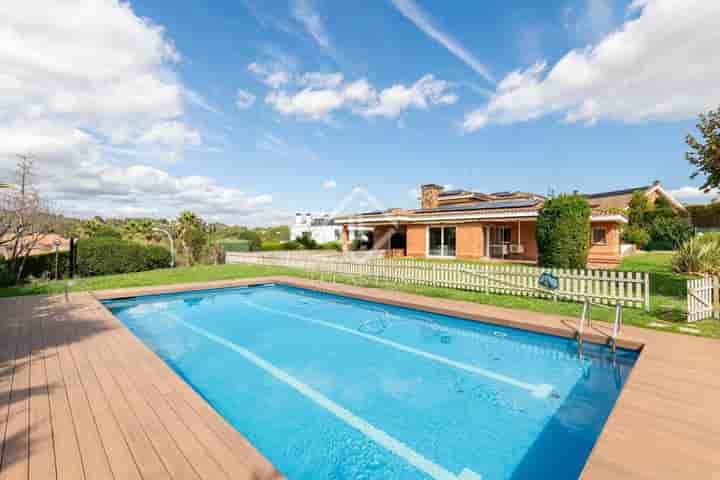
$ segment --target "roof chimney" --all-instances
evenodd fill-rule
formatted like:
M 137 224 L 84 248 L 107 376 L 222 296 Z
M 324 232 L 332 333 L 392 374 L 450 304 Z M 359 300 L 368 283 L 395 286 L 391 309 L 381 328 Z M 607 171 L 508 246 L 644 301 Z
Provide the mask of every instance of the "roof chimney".
M 441 186 L 436 184 L 425 184 L 420 186 L 421 196 L 421 208 L 428 209 L 437 208 L 439 204 L 439 194 L 445 189 Z

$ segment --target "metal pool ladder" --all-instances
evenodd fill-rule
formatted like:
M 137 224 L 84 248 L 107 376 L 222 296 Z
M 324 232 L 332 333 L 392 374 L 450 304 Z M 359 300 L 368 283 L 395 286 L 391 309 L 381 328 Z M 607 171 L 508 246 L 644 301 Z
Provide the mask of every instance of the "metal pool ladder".
M 592 302 L 588 299 L 583 304 L 582 312 L 578 322 L 578 324 L 575 335 L 576 340 L 579 346 L 582 346 L 585 327 L 592 328 L 591 311 Z M 618 302 L 615 306 L 615 313 L 612 331 L 609 336 L 608 342 L 614 354 L 617 348 L 617 339 L 620 333 L 623 323 L 623 314 L 622 307 Z

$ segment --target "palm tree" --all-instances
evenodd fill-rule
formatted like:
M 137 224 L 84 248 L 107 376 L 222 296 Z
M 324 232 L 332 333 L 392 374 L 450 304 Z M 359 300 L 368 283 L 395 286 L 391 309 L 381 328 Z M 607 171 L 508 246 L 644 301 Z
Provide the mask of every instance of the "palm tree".
M 176 236 L 187 258 L 189 264 L 193 264 L 197 258 L 198 244 L 202 241 L 203 223 L 201 219 L 194 213 L 190 211 L 184 211 L 180 213 L 175 226 Z

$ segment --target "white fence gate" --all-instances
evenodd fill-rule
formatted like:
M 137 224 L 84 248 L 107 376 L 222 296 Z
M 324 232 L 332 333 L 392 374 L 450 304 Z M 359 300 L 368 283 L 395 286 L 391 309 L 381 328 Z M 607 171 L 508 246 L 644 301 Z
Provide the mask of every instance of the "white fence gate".
M 288 267 L 329 274 L 363 277 L 386 281 L 511 295 L 582 301 L 588 300 L 594 303 L 649 309 L 650 305 L 649 274 L 644 272 L 626 272 L 606 270 L 545 269 L 537 267 L 514 265 L 498 265 L 459 263 L 434 263 L 416 260 L 371 258 L 361 262 L 356 258 L 339 254 L 318 257 L 314 255 L 301 255 L 299 251 L 284 255 L 278 252 L 269 255 L 262 253 L 227 253 L 226 263 L 247 263 Z M 537 285 L 539 276 L 547 271 L 558 279 L 558 289 L 552 290 Z
M 688 321 L 693 322 L 717 316 L 718 312 L 717 306 L 720 299 L 719 291 L 720 289 L 720 278 L 711 276 L 707 276 L 699 279 L 688 280 L 687 285 L 687 297 Z

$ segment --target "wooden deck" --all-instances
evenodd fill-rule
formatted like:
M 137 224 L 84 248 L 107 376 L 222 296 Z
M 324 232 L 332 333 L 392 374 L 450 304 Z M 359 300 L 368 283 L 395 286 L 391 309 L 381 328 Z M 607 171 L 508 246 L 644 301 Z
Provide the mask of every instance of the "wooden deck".
M 282 477 L 252 446 L 152 352 L 139 341 L 89 294 L 75 294 L 68 305 L 61 297 L 29 297 L 0 300 L 0 479 L 89 479 L 270 479 Z
M 73 294 L 68 304 L 62 297 L 28 297 L 0 300 L 0 479 L 162 479 L 270 479 L 282 477 L 273 466 L 144 344 L 137 339 L 89 293 Z M 583 472 L 583 479 L 720 479 L 720 341 L 625 327 L 622 345 L 644 349 Z M 283 277 L 260 279 L 286 283 L 394 304 L 563 335 L 572 335 L 574 319 L 382 290 L 326 283 Z M 106 298 L 256 283 L 250 280 L 96 292 L 97 297 Z M 603 340 L 601 332 L 589 333 L 588 340 Z

